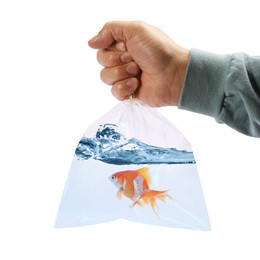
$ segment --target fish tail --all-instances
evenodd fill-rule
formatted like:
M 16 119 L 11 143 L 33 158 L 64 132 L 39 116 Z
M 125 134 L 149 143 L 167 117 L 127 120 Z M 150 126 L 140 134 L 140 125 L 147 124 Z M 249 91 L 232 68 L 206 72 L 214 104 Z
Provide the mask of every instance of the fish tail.
M 157 200 L 160 200 L 164 202 L 167 198 L 173 200 L 173 199 L 167 192 L 170 190 L 160 191 L 154 190 L 150 190 L 145 192 L 139 197 L 138 201 L 141 200 L 146 204 L 150 204 L 153 210 L 159 219 L 159 216 L 156 210 L 157 207 L 158 209 Z
M 137 204 L 139 206 L 143 207 L 143 205 L 142 201 L 141 201 L 138 199 L 134 201 L 134 203 L 129 207 L 131 208 L 135 206 Z

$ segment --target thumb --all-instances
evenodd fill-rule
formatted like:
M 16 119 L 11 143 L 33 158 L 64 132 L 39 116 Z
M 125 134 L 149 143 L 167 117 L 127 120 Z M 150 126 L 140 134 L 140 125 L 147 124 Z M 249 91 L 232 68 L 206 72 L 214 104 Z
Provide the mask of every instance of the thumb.
M 97 49 L 102 49 L 107 48 L 113 44 L 115 40 L 110 30 L 108 28 L 107 30 L 106 24 L 99 33 L 88 41 L 88 45 L 92 48 Z
M 110 47 L 114 42 L 116 42 L 125 41 L 128 37 L 128 30 L 125 30 L 129 27 L 127 22 L 112 21 L 114 22 L 110 22 L 106 23 L 99 33 L 88 41 L 88 43 L 91 48 L 98 49 L 102 49 Z

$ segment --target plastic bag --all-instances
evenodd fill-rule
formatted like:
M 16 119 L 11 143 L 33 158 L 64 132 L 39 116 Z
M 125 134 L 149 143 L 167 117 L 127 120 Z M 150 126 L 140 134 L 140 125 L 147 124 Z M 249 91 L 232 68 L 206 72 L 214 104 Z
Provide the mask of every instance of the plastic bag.
M 149 107 L 137 99 L 130 99 L 120 103 L 105 115 L 90 126 L 85 133 L 77 146 L 63 194 L 58 212 L 55 226 L 59 228 L 80 226 L 101 223 L 122 218 L 135 222 L 172 227 L 205 230 L 210 230 L 209 220 L 196 166 L 195 159 L 190 144 L 181 133 L 154 108 Z

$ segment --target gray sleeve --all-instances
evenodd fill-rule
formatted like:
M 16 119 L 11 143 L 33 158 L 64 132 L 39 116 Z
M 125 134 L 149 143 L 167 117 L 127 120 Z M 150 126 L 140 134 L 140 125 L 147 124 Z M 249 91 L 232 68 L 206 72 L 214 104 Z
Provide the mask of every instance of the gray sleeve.
M 178 106 L 179 108 L 207 115 L 215 118 L 217 122 L 226 124 L 244 134 L 256 137 L 260 137 L 260 57 L 255 57 L 249 56 L 244 53 L 237 53 L 230 55 L 220 55 L 193 49 L 191 51 L 189 64 L 181 95 Z

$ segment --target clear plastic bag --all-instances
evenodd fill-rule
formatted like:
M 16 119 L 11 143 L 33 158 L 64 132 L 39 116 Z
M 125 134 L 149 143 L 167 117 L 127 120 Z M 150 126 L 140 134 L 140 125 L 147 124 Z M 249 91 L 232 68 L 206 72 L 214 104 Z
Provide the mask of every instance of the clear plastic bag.
M 122 218 L 135 222 L 172 227 L 205 230 L 210 230 L 210 225 L 208 215 L 200 183 L 195 160 L 190 144 L 180 132 L 154 108 L 149 107 L 137 99 L 130 99 L 120 103 L 105 115 L 91 125 L 84 134 L 77 146 L 63 194 L 58 212 L 55 226 L 59 228 L 80 226 L 101 223 Z

